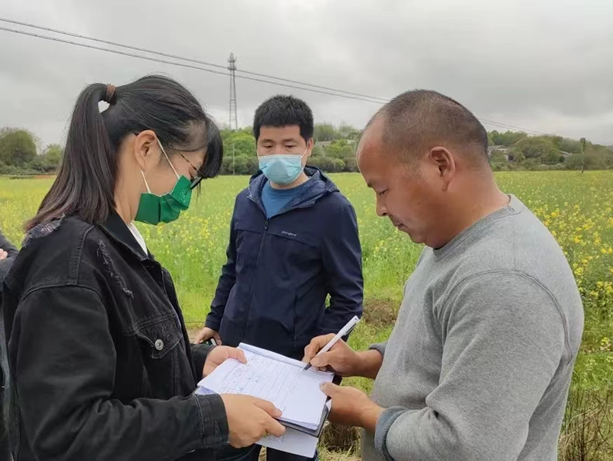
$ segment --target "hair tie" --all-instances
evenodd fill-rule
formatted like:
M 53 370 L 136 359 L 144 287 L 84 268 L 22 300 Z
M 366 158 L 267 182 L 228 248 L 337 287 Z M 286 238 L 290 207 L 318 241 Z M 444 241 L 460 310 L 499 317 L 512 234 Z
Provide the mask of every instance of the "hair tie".
M 103 100 L 109 104 L 110 105 L 114 104 L 116 101 L 116 88 L 115 86 L 111 84 L 107 84 L 106 88 L 106 92 Z

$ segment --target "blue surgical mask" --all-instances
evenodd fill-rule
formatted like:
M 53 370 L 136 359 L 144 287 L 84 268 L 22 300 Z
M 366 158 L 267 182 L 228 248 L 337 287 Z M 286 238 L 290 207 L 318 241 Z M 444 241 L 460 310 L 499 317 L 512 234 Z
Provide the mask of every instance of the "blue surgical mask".
M 273 154 L 259 157 L 259 168 L 268 179 L 275 184 L 286 185 L 293 183 L 300 175 L 303 171 L 302 159 L 309 149 L 307 149 L 302 155 L 282 154 Z

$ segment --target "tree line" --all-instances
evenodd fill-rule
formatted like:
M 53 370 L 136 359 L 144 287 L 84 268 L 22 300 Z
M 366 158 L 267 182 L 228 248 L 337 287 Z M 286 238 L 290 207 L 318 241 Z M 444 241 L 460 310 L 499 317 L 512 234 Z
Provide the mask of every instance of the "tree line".
M 25 174 L 53 174 L 57 169 L 63 156 L 63 148 L 58 144 L 51 144 L 42 149 L 40 147 L 40 142 L 38 138 L 28 130 L 13 128 L 0 128 L 0 174 L 18 175 Z
M 556 136 L 530 136 L 524 132 L 514 131 L 499 132 L 495 130 L 488 133 L 488 153 L 492 167 L 496 171 L 506 170 L 539 169 L 602 169 L 613 168 L 613 146 L 608 147 L 592 143 L 585 139 L 577 140 Z M 0 133 L 0 174 L 11 175 L 52 174 L 57 170 L 63 155 L 63 147 L 57 144 L 51 144 L 43 148 L 37 137 L 28 130 L 15 128 L 1 128 Z M 357 172 L 355 150 L 361 134 L 360 130 L 345 124 L 338 126 L 327 123 L 315 124 L 314 140 L 315 144 L 309 164 L 328 172 Z M 258 171 L 258 162 L 256 154 L 255 141 L 250 126 L 236 130 L 224 129 L 221 132 L 225 150 L 221 174 L 251 175 Z
M 358 171 L 355 159 L 355 149 L 361 132 L 353 127 L 344 124 L 337 127 L 325 123 L 315 125 L 314 137 L 315 143 L 311 157 L 308 163 L 327 172 L 345 172 Z M 255 140 L 250 127 L 234 130 L 222 129 L 221 133 L 224 145 L 224 157 L 222 167 L 222 174 L 255 174 L 258 169 L 258 160 L 256 154 Z
M 548 135 L 530 136 L 523 132 L 509 131 L 502 133 L 495 130 L 488 133 L 488 138 L 490 161 L 494 170 L 537 169 L 568 169 L 572 170 L 587 169 L 606 169 L 613 168 L 613 146 L 607 146 L 595 144 L 583 138 L 579 140 Z

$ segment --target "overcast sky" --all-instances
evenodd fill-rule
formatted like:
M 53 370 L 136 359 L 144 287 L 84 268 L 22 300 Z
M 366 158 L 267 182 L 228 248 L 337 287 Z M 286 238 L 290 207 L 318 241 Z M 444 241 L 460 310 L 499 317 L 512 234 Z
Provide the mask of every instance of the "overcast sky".
M 613 144 L 613 0 L 256 0 L 103 0 L 0 0 L 0 17 L 22 21 L 224 65 L 231 51 L 238 56 L 238 68 L 386 98 L 412 88 L 434 89 L 457 99 L 481 118 L 537 131 Z M 228 122 L 229 81 L 227 77 L 38 39 L 0 31 L 0 126 L 25 127 L 41 138 L 43 144 L 62 142 L 73 103 L 84 85 L 97 82 L 121 85 L 146 74 L 161 73 L 175 77 L 189 87 L 220 122 Z M 348 123 L 361 128 L 379 105 L 237 79 L 239 125 L 250 125 L 256 105 L 273 94 L 290 93 L 305 99 L 313 109 L 317 122 Z M 0 27 L 25 28 L 0 22 Z

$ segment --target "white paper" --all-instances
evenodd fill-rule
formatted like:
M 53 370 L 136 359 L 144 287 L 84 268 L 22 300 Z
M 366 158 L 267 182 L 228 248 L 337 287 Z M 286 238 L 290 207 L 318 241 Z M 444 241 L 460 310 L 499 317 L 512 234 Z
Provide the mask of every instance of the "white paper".
M 332 382 L 333 374 L 318 371 L 312 368 L 306 371 L 302 362 L 290 359 L 268 351 L 241 344 L 239 347 L 243 350 L 247 359 L 247 364 L 242 364 L 235 360 L 228 360 L 222 364 L 212 373 L 200 382 L 198 393 L 204 393 L 208 390 L 220 394 L 238 394 L 249 395 L 272 402 L 282 413 L 280 420 L 297 424 L 308 429 L 316 429 L 320 423 L 323 409 L 327 398 L 320 389 L 320 384 L 324 382 Z
M 286 428 L 286 432 L 280 437 L 269 436 L 258 441 L 257 444 L 266 447 L 290 453 L 309 458 L 313 458 L 315 454 L 318 442 L 318 438 L 298 431 L 290 428 Z M 326 405 L 330 411 L 331 405 L 331 401 L 327 401 Z
M 286 432 L 280 437 L 269 436 L 257 442 L 258 445 L 309 458 L 314 457 L 318 442 L 318 438 L 306 434 L 290 428 L 286 428 Z

